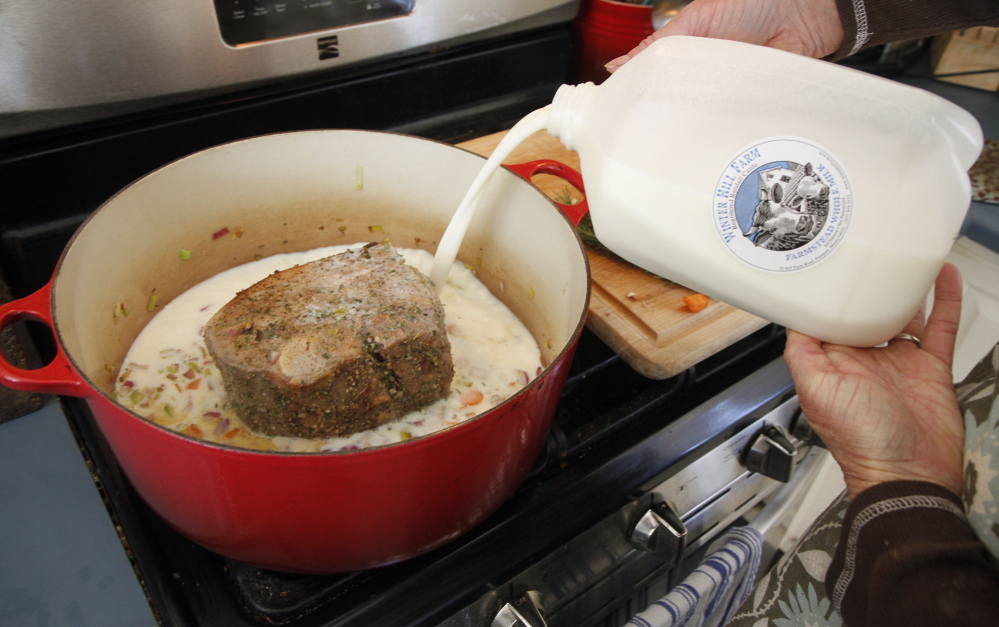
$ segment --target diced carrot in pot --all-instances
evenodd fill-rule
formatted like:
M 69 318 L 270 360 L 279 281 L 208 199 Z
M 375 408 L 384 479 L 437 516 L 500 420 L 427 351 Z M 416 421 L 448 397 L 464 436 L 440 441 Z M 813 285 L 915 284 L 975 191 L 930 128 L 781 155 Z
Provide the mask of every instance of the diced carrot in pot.
M 199 438 L 203 438 L 203 433 L 201 429 L 196 425 L 191 424 L 182 431 L 184 434 Z
M 481 391 L 475 390 L 470 390 L 461 394 L 460 399 L 460 407 L 462 408 L 476 405 L 483 400 L 483 395 Z

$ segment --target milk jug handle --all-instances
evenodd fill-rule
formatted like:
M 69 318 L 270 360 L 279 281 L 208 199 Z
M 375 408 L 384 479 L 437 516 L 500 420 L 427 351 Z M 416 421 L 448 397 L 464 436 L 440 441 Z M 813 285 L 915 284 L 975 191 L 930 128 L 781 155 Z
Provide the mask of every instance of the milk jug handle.
M 553 160 L 544 159 L 534 161 L 504 166 L 511 171 L 530 182 L 533 176 L 540 174 L 549 174 L 563 179 L 579 191 L 583 196 L 581 202 L 571 205 L 552 200 L 576 227 L 589 212 L 582 176 L 578 171 L 560 162 Z

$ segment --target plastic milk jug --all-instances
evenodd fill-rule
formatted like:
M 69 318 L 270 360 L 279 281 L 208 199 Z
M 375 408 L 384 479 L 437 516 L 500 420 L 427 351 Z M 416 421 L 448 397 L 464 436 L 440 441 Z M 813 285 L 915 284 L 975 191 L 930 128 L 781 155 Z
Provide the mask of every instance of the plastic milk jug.
M 595 234 L 605 246 L 633 264 L 766 319 L 829 342 L 869 347 L 887 341 L 902 329 L 923 302 L 960 229 L 971 199 L 968 171 L 982 150 L 982 128 L 968 112 L 928 92 L 826 62 L 759 46 L 721 40 L 675 36 L 657 41 L 601 84 L 562 85 L 549 109 L 547 130 L 578 153 Z

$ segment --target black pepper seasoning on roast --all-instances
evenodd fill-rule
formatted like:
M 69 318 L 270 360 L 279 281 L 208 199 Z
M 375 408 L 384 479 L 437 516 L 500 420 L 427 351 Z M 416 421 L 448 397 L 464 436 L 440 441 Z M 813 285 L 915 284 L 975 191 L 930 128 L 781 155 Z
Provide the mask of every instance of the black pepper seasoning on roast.
M 370 245 L 275 273 L 238 294 L 210 320 L 203 334 L 209 351 L 221 373 L 232 408 L 252 430 L 266 435 L 317 438 L 343 436 L 375 427 L 448 396 L 453 370 L 451 351 L 444 327 L 444 310 L 428 278 L 408 264 L 387 243 Z

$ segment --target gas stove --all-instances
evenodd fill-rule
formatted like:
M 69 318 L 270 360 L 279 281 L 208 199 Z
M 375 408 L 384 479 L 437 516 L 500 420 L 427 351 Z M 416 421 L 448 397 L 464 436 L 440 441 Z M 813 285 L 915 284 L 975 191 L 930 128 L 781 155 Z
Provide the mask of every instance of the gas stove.
M 45 517 L 94 490 L 43 471 L 2 485 L 25 515 L 0 516 L 20 540 L 1 549 L 5 555 L 31 545 L 33 553 L 4 556 L 5 563 L 24 563 L 37 577 L 2 579 L 4 594 L 21 619 L 41 620 L 50 614 L 111 617 L 127 598 L 131 614 L 167 625 L 509 625 L 510 606 L 530 602 L 539 619 L 550 625 L 616 624 L 679 578 L 727 526 L 742 521 L 782 485 L 809 448 L 792 433 L 798 416 L 790 379 L 782 362 L 783 330 L 770 325 L 670 379 L 654 380 L 637 373 L 590 331 L 583 333 L 551 433 L 532 473 L 504 506 L 470 533 L 427 555 L 369 571 L 327 576 L 306 576 L 266 571 L 217 556 L 174 532 L 133 492 L 82 401 L 18 395 L 29 416 L 0 425 L 0 439 L 14 468 L 28 468 L 49 453 L 20 445 L 22 439 L 59 446 L 61 460 L 75 466 L 81 456 L 104 506 Z M 568 81 L 571 38 L 564 22 L 527 25 L 492 37 L 467 36 L 440 46 L 419 46 L 401 56 L 372 58 L 329 73 L 292 73 L 280 80 L 134 106 L 124 113 L 114 105 L 84 120 L 0 139 L 0 266 L 10 297 L 25 297 L 46 283 L 69 237 L 93 210 L 130 181 L 170 161 L 212 145 L 254 135 L 312 128 L 345 127 L 397 131 L 453 143 L 507 129 L 525 114 L 550 102 L 557 87 Z M 40 325 L 9 329 L 22 366 L 43 364 L 53 353 L 51 337 Z M 50 608 L 29 592 L 61 580 L 58 590 L 40 598 L 65 600 L 64 607 Z M 52 519 L 67 526 L 63 533 L 47 528 Z M 103 541 L 86 532 L 100 527 Z M 105 557 L 118 565 L 105 571 Z M 52 501 L 29 493 L 52 494 Z M 745 466 L 754 447 L 759 454 Z
M 529 477 L 502 507 L 471 532 L 426 555 L 369 571 L 313 577 L 266 571 L 220 557 L 178 535 L 145 505 L 125 479 L 83 402 L 21 395 L 5 417 L 29 416 L 0 425 L 1 497 L 26 511 L 0 514 L 0 529 L 17 528 L 0 547 L 0 561 L 60 575 L 0 575 L 0 619 L 39 622 L 53 617 L 107 622 L 126 615 L 122 599 L 139 600 L 127 613 L 137 624 L 188 625 L 400 626 L 459 627 L 620 625 L 683 578 L 729 525 L 757 523 L 790 489 L 801 490 L 816 452 L 781 357 L 785 331 L 771 324 L 669 379 L 644 378 L 589 330 L 583 333 L 547 444 Z M 400 14 L 339 26 L 331 13 L 315 31 L 275 18 L 276 34 L 239 27 L 239 2 L 214 2 L 215 11 L 229 11 L 216 34 L 249 39 L 218 50 L 221 59 L 243 52 L 275 63 L 307 47 L 310 59 L 278 76 L 255 75 L 244 66 L 237 85 L 187 85 L 172 94 L 151 93 L 113 103 L 69 103 L 53 123 L 41 102 L 30 116 L 14 115 L 25 125 L 0 140 L 0 268 L 10 296 L 22 298 L 44 285 L 68 239 L 86 216 L 124 185 L 165 163 L 215 144 L 260 134 L 315 128 L 359 128 L 402 132 L 453 143 L 507 129 L 525 114 L 550 102 L 556 89 L 568 80 L 572 45 L 568 25 L 575 3 L 548 2 L 536 17 L 507 15 L 490 28 L 482 26 L 488 11 L 477 3 L 468 32 L 443 34 L 408 48 L 348 57 L 363 48 L 334 48 L 381 24 L 401 24 L 421 11 L 420 1 L 381 3 Z M 46 330 L 31 324 L 11 330 L 18 363 L 31 366 L 48 360 L 54 347 Z M 106 528 L 113 544 L 99 543 L 99 551 L 118 565 L 107 571 L 92 562 L 90 526 Z M 75 468 L 72 482 L 41 463 L 52 451 Z M 63 512 L 59 506 L 96 491 L 100 507 Z M 322 44 L 345 55 L 340 66 L 322 67 Z M 136 78 L 134 70 L 102 56 L 112 75 Z M 194 77 L 211 83 L 226 75 L 224 62 Z M 770 559 L 780 540 L 767 535 Z M 278 3 L 258 3 L 276 13 Z

